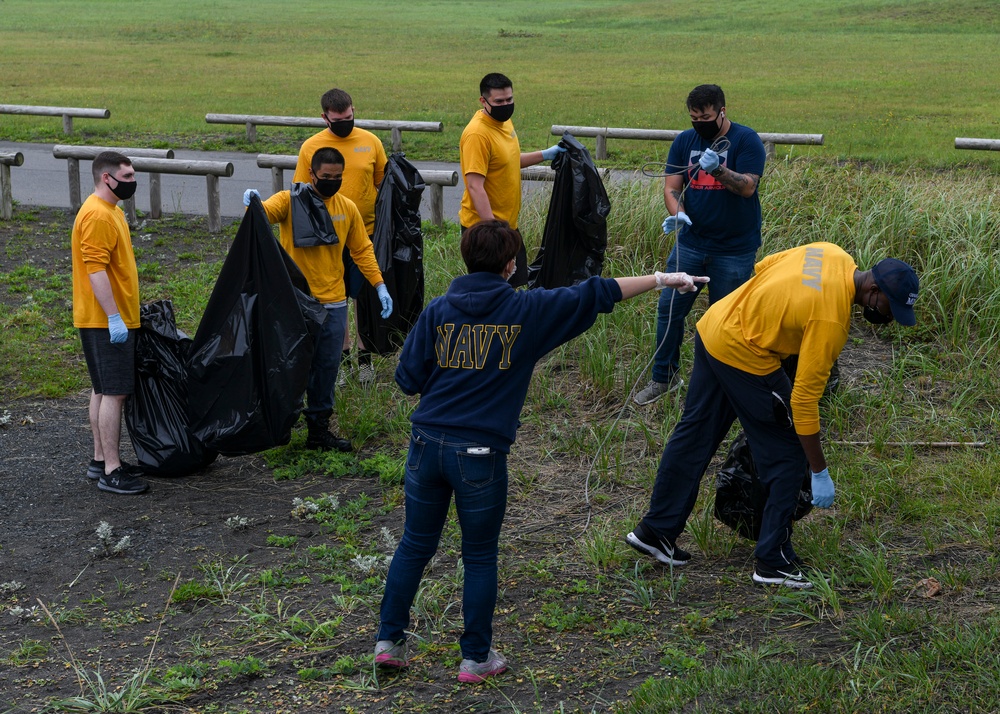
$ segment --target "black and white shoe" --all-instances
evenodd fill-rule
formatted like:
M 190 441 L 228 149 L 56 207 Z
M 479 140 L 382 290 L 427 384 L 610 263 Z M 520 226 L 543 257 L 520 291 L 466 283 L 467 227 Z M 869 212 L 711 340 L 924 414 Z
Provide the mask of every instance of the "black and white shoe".
M 98 482 L 98 488 L 103 491 L 125 495 L 135 495 L 143 493 L 148 490 L 148 484 L 137 476 L 133 471 L 129 470 L 124 465 L 117 468 L 109 474 L 100 476 Z
M 757 560 L 753 575 L 753 581 L 758 584 L 783 586 L 798 589 L 810 589 L 814 586 L 804 571 L 796 563 L 782 568 L 773 568 Z
M 674 566 L 686 565 L 691 559 L 690 553 L 678 547 L 671 541 L 657 534 L 643 523 L 640 523 L 638 527 L 626 535 L 626 542 L 636 550 L 652 557 L 664 564 Z

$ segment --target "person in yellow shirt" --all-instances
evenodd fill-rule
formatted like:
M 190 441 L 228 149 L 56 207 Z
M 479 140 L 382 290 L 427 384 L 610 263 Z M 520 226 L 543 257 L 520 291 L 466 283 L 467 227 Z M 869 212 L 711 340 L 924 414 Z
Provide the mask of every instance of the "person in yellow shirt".
M 316 340 L 307 389 L 305 414 L 308 430 L 306 448 L 323 450 L 334 449 L 346 452 L 352 449 L 351 440 L 335 436 L 328 428 L 333 409 L 336 383 L 341 360 L 341 348 L 347 326 L 347 314 L 343 256 L 349 253 L 367 280 L 376 288 L 382 307 L 382 318 L 388 318 L 392 311 L 392 301 L 384 284 L 360 211 L 354 203 L 339 192 L 343 181 L 345 162 L 343 155 L 334 148 L 320 148 L 313 154 L 308 183 L 293 183 L 291 191 L 281 191 L 261 203 L 270 223 L 279 223 L 279 242 L 303 273 L 315 298 L 327 308 L 327 317 Z M 260 196 L 254 188 L 244 192 L 244 204 L 249 207 L 252 195 Z
M 745 430 L 761 482 L 769 491 L 755 553 L 754 583 L 804 588 L 813 586 L 791 545 L 792 517 L 807 465 L 812 475 L 813 504 L 826 509 L 833 506 L 835 491 L 821 444 L 818 406 L 832 366 L 847 341 L 853 304 L 863 307 L 863 318 L 878 325 L 893 321 L 911 327 L 916 321 L 913 307 L 918 295 L 919 281 L 910 265 L 888 257 L 866 271 L 859 271 L 853 258 L 835 244 L 818 242 L 764 257 L 755 267 L 755 277 L 709 307 L 696 326 L 694 366 L 683 415 L 664 448 L 647 513 L 625 540 L 635 549 L 668 565 L 685 565 L 692 556 L 675 544 L 695 504 L 702 475 L 736 418 Z M 780 365 L 782 359 L 799 354 L 794 387 Z
M 71 239 L 74 326 L 78 328 L 92 385 L 89 409 L 89 419 L 94 441 L 93 457 L 87 471 L 88 478 L 98 481 L 98 488 L 108 492 L 127 495 L 144 493 L 149 487 L 138 475 L 138 468 L 120 459 L 120 439 L 122 410 L 126 399 L 134 390 L 135 330 L 140 327 L 138 277 L 128 224 L 118 202 L 133 197 L 137 185 L 135 173 L 128 156 L 107 150 L 98 154 L 91 163 L 95 190 L 82 205 L 75 219 Z
M 345 158 L 341 193 L 356 204 L 361 214 L 368 237 L 372 238 L 374 231 L 376 198 L 384 175 L 387 158 L 381 140 L 373 133 L 355 126 L 355 111 L 351 97 L 345 90 L 333 88 L 321 96 L 322 117 L 328 127 L 305 141 L 300 148 L 293 182 L 309 183 L 312 157 L 317 150 L 325 147 L 337 149 Z M 362 273 L 346 250 L 343 257 L 347 298 L 356 300 L 362 287 Z M 371 352 L 366 349 L 358 331 L 358 380 L 363 383 L 374 381 L 375 375 L 371 360 Z M 349 332 L 345 332 L 342 359 L 349 358 L 351 343 Z
M 511 80 L 501 73 L 489 73 L 480 81 L 479 109 L 463 131 L 460 141 L 460 167 L 465 187 L 459 212 L 459 219 L 463 233 L 480 220 L 505 220 L 513 230 L 517 230 L 521 201 L 521 169 L 546 161 L 550 161 L 567 150 L 557 144 L 542 151 L 522 153 L 517 135 L 511 118 L 514 112 L 514 100 Z M 515 287 L 527 284 L 527 258 L 523 243 L 516 259 L 516 267 L 508 282 Z

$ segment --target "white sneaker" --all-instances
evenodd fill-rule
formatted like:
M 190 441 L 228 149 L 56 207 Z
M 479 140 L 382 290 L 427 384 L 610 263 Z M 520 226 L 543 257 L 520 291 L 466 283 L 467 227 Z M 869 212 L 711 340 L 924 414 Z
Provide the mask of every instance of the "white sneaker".
M 684 383 L 676 372 L 671 378 L 669 382 L 659 382 L 651 379 L 648 384 L 633 397 L 633 401 L 639 405 L 646 405 L 656 401 L 666 394 L 680 389 Z
M 363 385 L 368 385 L 374 382 L 376 378 L 375 370 L 371 363 L 363 363 L 359 365 L 357 376 L 359 383 Z
M 485 662 L 480 663 L 470 659 L 463 659 L 460 665 L 460 671 L 458 677 L 458 682 L 473 683 L 480 683 L 491 677 L 506 671 L 507 667 L 507 661 L 497 650 L 491 649 Z

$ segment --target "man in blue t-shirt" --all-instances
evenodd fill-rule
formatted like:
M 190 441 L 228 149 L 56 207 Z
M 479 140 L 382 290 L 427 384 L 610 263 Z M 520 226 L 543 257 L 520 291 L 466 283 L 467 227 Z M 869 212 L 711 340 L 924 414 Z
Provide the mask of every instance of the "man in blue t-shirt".
M 727 115 L 723 90 L 716 84 L 695 86 L 686 99 L 693 128 L 682 132 L 674 141 L 669 152 L 665 183 L 664 198 L 669 215 L 662 225 L 667 235 L 676 233 L 675 245 L 667 261 L 667 270 L 710 276 L 709 299 L 711 305 L 750 278 L 761 241 L 761 209 L 757 188 L 765 166 L 765 149 L 757 133 L 748 127 L 731 122 Z M 680 352 L 686 318 L 698 293 L 682 294 L 670 288 L 662 292 L 658 302 L 656 339 L 651 381 L 633 397 L 639 405 L 652 403 L 665 394 L 681 387 L 683 382 L 678 373 Z

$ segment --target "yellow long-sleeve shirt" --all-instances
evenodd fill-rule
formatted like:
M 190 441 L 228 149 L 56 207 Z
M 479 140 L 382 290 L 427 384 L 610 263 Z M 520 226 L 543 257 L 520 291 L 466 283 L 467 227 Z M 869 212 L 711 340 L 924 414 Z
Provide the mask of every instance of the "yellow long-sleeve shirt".
M 818 434 L 820 426 L 818 403 L 826 384 L 831 368 L 847 341 L 852 306 L 855 294 L 854 276 L 857 266 L 852 257 L 835 244 L 820 242 L 799 247 L 768 256 L 756 264 L 754 277 L 708 309 L 696 327 L 706 349 L 714 358 L 732 367 L 757 375 L 766 375 L 780 368 L 780 360 L 794 354 L 800 355 L 790 402 L 796 434 L 807 435 Z
M 359 210 L 351 200 L 338 193 L 324 202 L 331 216 L 334 229 L 340 242 L 334 244 L 300 248 L 294 245 L 293 237 L 290 192 L 286 190 L 273 195 L 262 203 L 269 222 L 279 224 L 279 242 L 303 273 L 315 298 L 324 304 L 346 301 L 346 291 L 344 281 L 343 251 L 346 246 L 365 278 L 373 285 L 383 282 L 371 241 L 368 236 Z

